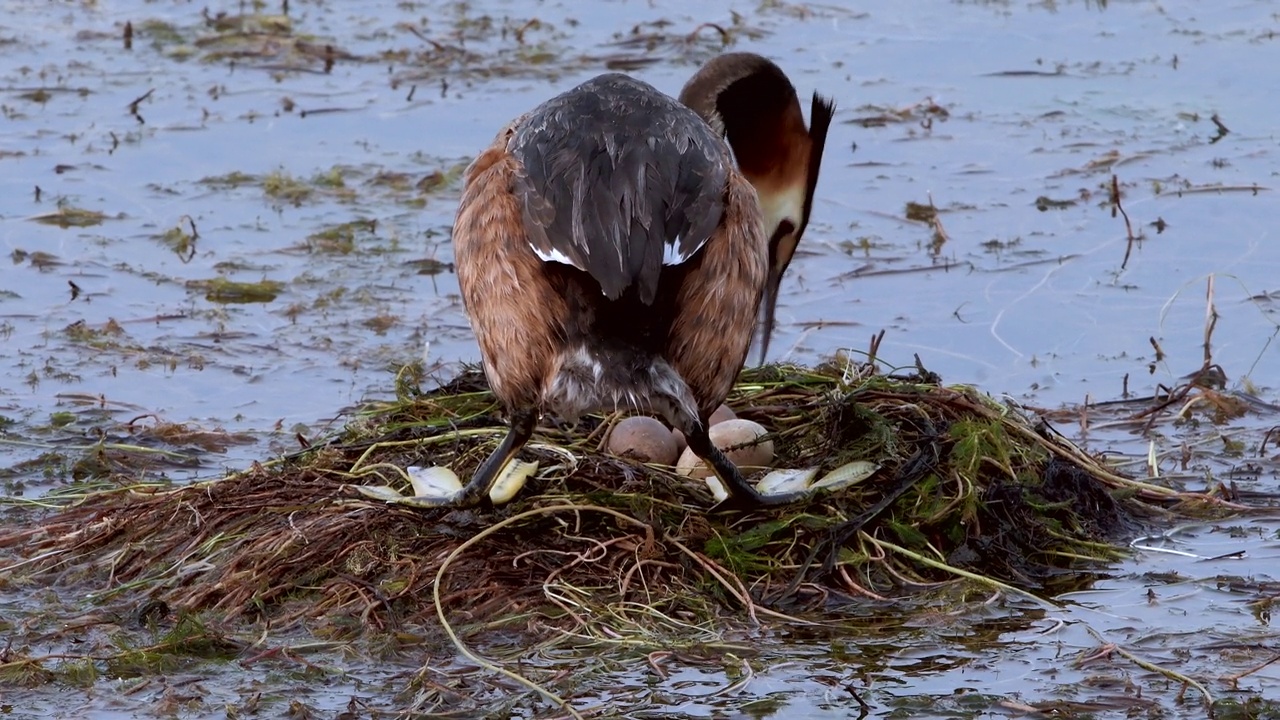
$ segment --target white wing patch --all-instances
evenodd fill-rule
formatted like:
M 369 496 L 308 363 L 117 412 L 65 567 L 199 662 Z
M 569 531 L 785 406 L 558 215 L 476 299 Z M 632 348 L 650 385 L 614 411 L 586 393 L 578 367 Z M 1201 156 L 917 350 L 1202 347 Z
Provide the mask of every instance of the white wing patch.
M 535 254 L 544 262 L 555 262 L 565 264 L 576 267 L 578 267 L 567 255 L 554 248 L 547 252 L 531 244 L 530 245 Z
M 664 243 L 662 264 L 665 266 L 672 266 L 679 265 L 687 261 L 700 250 L 706 241 L 699 243 L 688 252 L 683 252 L 681 248 L 682 238 L 678 237 L 674 240 Z
M 682 239 L 678 237 L 673 241 L 664 243 L 662 265 L 667 266 L 680 265 L 687 261 L 700 250 L 706 241 L 698 244 L 686 253 L 681 250 Z M 553 248 L 548 252 L 530 243 L 530 247 L 538 258 L 544 262 L 555 262 L 572 266 L 579 269 L 583 268 L 558 249 Z

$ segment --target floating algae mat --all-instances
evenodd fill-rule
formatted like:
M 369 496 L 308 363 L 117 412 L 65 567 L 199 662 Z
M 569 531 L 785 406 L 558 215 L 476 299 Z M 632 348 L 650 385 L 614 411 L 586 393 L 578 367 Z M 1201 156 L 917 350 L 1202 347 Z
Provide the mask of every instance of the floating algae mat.
M 948 582 L 981 583 L 1043 595 L 1077 586 L 1120 551 L 1107 540 L 1134 532 L 1143 518 L 1205 500 L 1118 476 L 1038 420 L 967 388 L 946 388 L 921 368 L 904 377 L 878 374 L 867 367 L 829 365 L 811 369 L 778 365 L 746 372 L 728 402 L 737 413 L 770 429 L 779 467 L 835 469 L 851 461 L 870 461 L 881 469 L 857 484 L 795 505 L 744 512 L 711 512 L 707 486 L 676 475 L 671 468 L 641 465 L 607 455 L 601 449 L 616 415 L 588 418 L 571 428 L 543 428 L 522 454 L 539 468 L 513 502 L 491 509 L 424 509 L 388 503 L 357 492 L 356 486 L 408 487 L 405 466 L 445 464 L 467 478 L 506 431 L 482 375 L 472 369 L 435 391 L 419 392 L 410 373 L 401 375 L 399 400 L 366 409 L 330 442 L 211 481 L 185 486 L 137 484 L 85 496 L 0 532 L 0 546 L 23 557 L 0 571 L 0 578 L 44 576 L 93 585 L 96 598 L 165 603 L 171 609 L 229 619 L 267 617 L 279 622 L 325 614 L 347 615 L 383 628 L 406 620 L 436 625 L 444 617 L 500 626 L 505 618 L 535 610 L 570 623 L 582 620 L 570 604 L 640 603 L 666 611 L 714 606 L 741 613 L 836 613 L 866 596 L 900 595 Z

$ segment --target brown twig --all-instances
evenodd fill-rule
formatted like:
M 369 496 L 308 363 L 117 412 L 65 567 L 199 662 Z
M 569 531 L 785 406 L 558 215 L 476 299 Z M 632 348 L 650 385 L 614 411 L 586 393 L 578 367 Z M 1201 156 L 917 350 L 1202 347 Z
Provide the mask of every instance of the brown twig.
M 140 115 L 139 108 L 140 103 L 151 97 L 154 92 L 154 89 L 149 89 L 146 93 L 136 98 L 128 104 L 128 112 L 138 120 L 139 124 L 145 124 L 145 119 Z
M 1132 225 L 1128 216 L 1122 205 L 1121 196 L 1117 175 L 1113 174 L 1111 179 L 1110 196 L 1110 202 L 1112 206 L 1112 217 L 1114 218 L 1118 212 L 1123 217 L 1125 224 L 1127 236 L 1127 243 L 1126 250 L 1121 267 L 1122 270 L 1126 268 L 1134 245 L 1137 239 L 1133 232 Z
M 1206 316 L 1203 349 L 1204 354 L 1202 370 L 1206 370 L 1213 365 L 1211 346 L 1211 339 L 1219 316 L 1214 301 L 1215 276 L 1211 273 L 1208 278 L 1206 294 Z
M 1209 140 L 1210 144 L 1213 144 L 1219 141 L 1231 132 L 1230 131 L 1221 120 L 1218 114 L 1214 113 L 1210 118 L 1211 121 L 1215 126 L 1217 134 Z
M 1233 691 L 1239 689 L 1238 684 L 1239 680 L 1259 671 L 1280 660 L 1280 653 L 1277 653 L 1268 660 L 1252 668 L 1239 673 L 1222 677 L 1222 680 L 1230 683 Z

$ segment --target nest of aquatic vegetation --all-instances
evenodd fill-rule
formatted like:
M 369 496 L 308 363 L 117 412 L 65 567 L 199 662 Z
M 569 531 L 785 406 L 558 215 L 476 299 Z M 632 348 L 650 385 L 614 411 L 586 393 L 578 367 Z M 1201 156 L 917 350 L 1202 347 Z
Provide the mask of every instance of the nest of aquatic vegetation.
M 363 410 L 338 438 L 212 481 L 187 486 L 135 485 L 84 497 L 62 509 L 0 532 L 0 548 L 20 549 L 22 572 L 98 584 L 98 595 L 229 618 L 270 618 L 275 622 L 345 614 L 373 627 L 464 620 L 493 628 L 512 618 L 581 623 L 591 607 L 643 607 L 675 618 L 692 608 L 743 613 L 839 613 L 859 604 L 953 584 L 979 583 L 1043 595 L 1074 587 L 1120 553 L 1110 539 L 1135 531 L 1143 519 L 1198 499 L 1120 476 L 1032 416 L 965 387 L 946 387 L 921 367 L 906 376 L 882 375 L 867 366 L 831 365 L 810 369 L 779 365 L 745 372 L 728 403 L 739 415 L 768 427 L 777 449 L 776 466 L 834 468 L 850 460 L 871 460 L 881 469 L 855 486 L 783 508 L 713 513 L 707 488 L 665 468 L 641 465 L 603 453 L 605 435 L 618 416 L 588 418 L 572 428 L 543 428 L 522 454 L 542 467 L 510 505 L 476 510 L 419 509 L 372 500 L 352 489 L 357 485 L 406 486 L 404 466 L 448 464 L 466 479 L 506 430 L 481 374 L 473 370 L 430 392 L 418 392 L 414 381 L 398 382 L 400 399 Z

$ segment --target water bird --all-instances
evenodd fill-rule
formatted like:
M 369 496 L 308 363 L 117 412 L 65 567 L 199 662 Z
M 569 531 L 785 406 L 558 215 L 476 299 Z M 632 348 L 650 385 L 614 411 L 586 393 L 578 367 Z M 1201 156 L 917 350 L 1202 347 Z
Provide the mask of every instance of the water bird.
M 769 244 L 769 272 L 764 294 L 759 337 L 759 362 L 764 364 L 774 326 L 778 294 L 782 280 L 808 224 L 827 134 L 834 114 L 834 103 L 815 92 L 812 96 L 809 125 L 806 129 L 796 89 L 778 66 L 757 54 L 741 52 L 720 55 L 700 69 L 684 86 L 678 99 L 705 119 L 718 133 L 727 138 L 740 170 L 757 191 Z
M 509 417 L 508 433 L 466 484 L 431 501 L 439 506 L 471 506 L 484 502 L 531 437 L 544 411 L 571 422 L 586 412 L 623 407 L 657 413 L 685 434 L 690 448 L 710 466 L 729 494 L 728 503 L 749 507 L 794 501 L 799 493 L 760 494 L 708 436 L 708 417 L 729 394 L 759 325 L 762 353 L 767 350 L 780 281 L 808 222 L 833 103 L 815 93 L 807 129 L 793 83 L 774 62 L 753 53 L 729 53 L 712 59 L 689 80 L 676 100 L 644 82 L 620 73 L 603 74 L 551 99 L 506 125 L 468 168 L 453 231 L 455 262 L 463 303 L 479 343 L 486 378 Z

